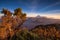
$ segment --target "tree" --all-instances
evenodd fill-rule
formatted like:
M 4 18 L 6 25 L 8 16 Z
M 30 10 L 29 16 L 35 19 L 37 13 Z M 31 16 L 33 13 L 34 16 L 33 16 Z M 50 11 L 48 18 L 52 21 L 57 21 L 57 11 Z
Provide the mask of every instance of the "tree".
M 14 15 L 21 16 L 22 14 L 22 9 L 20 8 L 18 8 L 14 10 Z
M 16 34 L 10 38 L 12 39 L 10 40 L 40 40 L 40 37 L 38 35 L 31 32 L 27 30 L 23 30 L 16 32 Z
M 10 37 L 15 34 L 15 32 L 16 30 L 19 30 L 20 26 L 24 23 L 23 18 L 25 18 L 24 20 L 26 20 L 26 14 L 24 14 L 22 13 L 22 9 L 21 8 L 18 8 L 14 10 L 14 15 L 12 16 L 11 12 L 9 10 L 3 8 L 2 12 L 5 15 L 1 18 L 2 22 L 1 23 L 4 26 L 4 28 L 6 28 L 7 30 L 5 30 L 5 33 L 3 33 L 3 34 L 7 33 L 6 31 L 8 31 L 8 34 L 6 34 L 6 35 L 9 35 Z M 2 31 L 5 29 L 2 29 Z M 6 37 L 5 34 L 4 37 Z M 0 28 L 1 31 L 1 28 Z M 0 36 L 3 37 L 3 36 Z M 8 37 L 8 38 L 10 38 Z
M 26 13 L 24 13 L 24 15 L 23 13 L 21 17 L 24 22 L 26 19 Z
M 3 8 L 1 12 L 6 16 L 12 16 L 12 13 L 7 9 Z
M 26 18 L 26 13 L 22 13 L 22 9 L 20 8 L 18 8 L 14 10 L 14 15 L 17 22 L 18 26 L 20 26 L 25 22 Z

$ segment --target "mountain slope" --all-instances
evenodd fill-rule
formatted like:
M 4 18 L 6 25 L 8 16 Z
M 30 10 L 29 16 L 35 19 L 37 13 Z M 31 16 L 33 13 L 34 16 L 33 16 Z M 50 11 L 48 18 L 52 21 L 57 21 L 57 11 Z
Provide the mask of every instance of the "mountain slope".
M 27 18 L 27 20 L 23 23 L 22 27 L 28 27 L 26 28 L 31 29 L 38 25 L 42 25 L 51 24 L 60 24 L 60 19 L 54 19 L 42 17 L 31 17 Z

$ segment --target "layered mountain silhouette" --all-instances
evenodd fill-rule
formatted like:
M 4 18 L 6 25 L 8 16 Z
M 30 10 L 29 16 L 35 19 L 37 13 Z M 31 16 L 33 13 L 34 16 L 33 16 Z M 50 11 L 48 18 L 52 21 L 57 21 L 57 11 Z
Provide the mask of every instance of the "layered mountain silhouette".
M 55 24 L 60 24 L 60 19 L 54 19 L 43 17 L 42 17 L 38 15 L 39 16 L 33 17 L 27 17 L 27 20 L 23 23 L 22 27 L 28 27 L 26 28 L 31 29 L 35 27 L 35 26 L 42 25 Z

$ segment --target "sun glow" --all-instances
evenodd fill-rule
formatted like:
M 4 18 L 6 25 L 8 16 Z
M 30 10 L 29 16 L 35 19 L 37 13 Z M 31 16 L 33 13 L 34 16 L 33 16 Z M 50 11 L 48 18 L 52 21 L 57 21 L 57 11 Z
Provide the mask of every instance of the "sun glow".
M 56 19 L 60 19 L 60 14 L 49 14 L 37 13 L 30 13 L 26 15 L 28 16 L 26 17 L 37 17 L 35 16 L 39 15 L 43 17 L 51 18 Z
M 37 13 L 30 13 L 26 15 L 28 16 L 26 17 L 37 17 L 35 16 L 40 15 L 42 17 L 44 17 L 56 19 L 60 19 L 60 14 L 49 14 Z M 0 14 L 0 17 L 4 15 L 5 14 Z

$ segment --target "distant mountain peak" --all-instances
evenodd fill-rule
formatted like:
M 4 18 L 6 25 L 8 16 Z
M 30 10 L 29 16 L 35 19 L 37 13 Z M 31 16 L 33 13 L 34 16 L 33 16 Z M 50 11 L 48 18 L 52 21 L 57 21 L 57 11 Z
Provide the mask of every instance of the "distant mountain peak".
M 22 26 L 23 27 L 27 27 L 29 30 L 34 28 L 36 26 L 41 25 L 54 24 L 60 24 L 60 20 L 56 19 L 51 19 L 44 17 L 43 17 L 39 15 L 36 15 L 38 16 L 31 18 L 33 17 L 28 18 L 27 21 L 24 22 Z M 33 27 L 32 28 L 32 26 L 33 26 Z
M 36 18 L 40 18 L 42 16 L 38 15 L 37 14 Z

